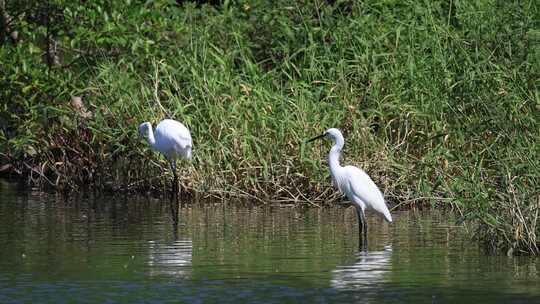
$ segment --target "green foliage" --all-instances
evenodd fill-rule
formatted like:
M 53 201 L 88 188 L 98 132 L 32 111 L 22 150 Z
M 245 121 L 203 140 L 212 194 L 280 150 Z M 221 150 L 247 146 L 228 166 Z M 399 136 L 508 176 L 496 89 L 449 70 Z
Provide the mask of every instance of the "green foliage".
M 387 198 L 397 205 L 450 203 L 467 218 L 480 221 L 478 236 L 492 248 L 538 253 L 539 172 L 538 141 L 539 135 L 540 8 L 532 1 L 517 2 L 489 1 L 462 2 L 450 1 L 337 1 L 333 4 L 315 1 L 235 1 L 218 7 L 186 5 L 178 6 L 172 1 L 135 2 L 99 1 L 85 4 L 57 0 L 46 6 L 30 2 L 11 2 L 6 5 L 22 38 L 15 45 L 2 37 L 0 83 L 5 90 L 0 91 L 0 132 L 2 161 L 37 182 L 48 182 L 59 187 L 76 188 L 86 183 L 107 189 L 161 189 L 166 186 L 162 175 L 167 163 L 148 151 L 148 145 L 137 139 L 137 125 L 146 120 L 155 123 L 168 116 L 187 123 L 194 135 L 196 160 L 192 166 L 184 166 L 185 186 L 199 192 L 244 195 L 267 201 L 284 199 L 316 201 L 329 198 L 327 168 L 323 163 L 328 145 L 304 145 L 303 140 L 330 127 L 341 127 L 347 138 L 343 161 L 363 167 L 384 190 Z M 70 103 L 71 96 L 81 96 L 92 117 L 84 118 Z M 47 45 L 56 45 L 52 54 Z

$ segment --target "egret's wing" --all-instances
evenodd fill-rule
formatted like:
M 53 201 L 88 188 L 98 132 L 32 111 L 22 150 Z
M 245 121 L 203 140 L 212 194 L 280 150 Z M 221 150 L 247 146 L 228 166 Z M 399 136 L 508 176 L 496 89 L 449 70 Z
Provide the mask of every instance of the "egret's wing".
M 344 168 L 346 168 L 348 175 L 349 185 L 352 192 L 356 196 L 369 207 L 383 214 L 388 221 L 391 221 L 391 217 L 388 208 L 385 203 L 384 198 L 380 190 L 369 176 L 362 170 L 356 167 L 352 166 L 348 166 Z
M 179 156 L 191 158 L 192 148 L 192 141 L 190 132 L 183 124 L 174 120 L 166 119 L 161 121 L 156 128 L 156 145 L 157 149 L 170 159 L 173 159 Z
M 190 132 L 183 124 L 177 121 L 169 119 L 165 119 L 157 126 L 156 130 L 160 135 L 165 142 L 172 146 L 179 145 L 183 148 L 192 147 L 192 140 Z

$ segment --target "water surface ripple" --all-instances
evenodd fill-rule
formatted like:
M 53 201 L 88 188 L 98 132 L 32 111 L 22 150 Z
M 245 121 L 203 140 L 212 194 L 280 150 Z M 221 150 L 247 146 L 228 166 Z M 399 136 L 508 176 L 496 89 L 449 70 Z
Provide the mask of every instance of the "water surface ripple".
M 445 303 L 540 303 L 539 259 L 531 257 L 486 256 L 471 239 L 471 232 L 465 226 L 456 226 L 454 217 L 448 213 L 394 212 L 395 223 L 389 224 L 369 214 L 369 249 L 358 252 L 357 225 L 354 210 L 338 207 L 320 209 L 278 206 L 256 207 L 249 204 L 231 202 L 215 203 L 202 201 L 185 204 L 180 211 L 180 223 L 175 230 L 171 222 L 168 202 L 157 199 L 109 198 L 105 199 L 73 198 L 68 199 L 20 190 L 5 182 L 0 182 L 0 303 L 159 303 L 163 302 L 276 303 L 288 302 Z

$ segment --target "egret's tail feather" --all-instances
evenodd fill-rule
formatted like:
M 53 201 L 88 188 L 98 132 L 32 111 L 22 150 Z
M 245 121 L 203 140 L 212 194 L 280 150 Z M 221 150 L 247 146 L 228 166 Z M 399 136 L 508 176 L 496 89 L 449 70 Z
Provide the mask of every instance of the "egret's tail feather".
M 392 217 L 388 209 L 385 209 L 383 213 L 384 217 L 388 222 L 392 222 Z

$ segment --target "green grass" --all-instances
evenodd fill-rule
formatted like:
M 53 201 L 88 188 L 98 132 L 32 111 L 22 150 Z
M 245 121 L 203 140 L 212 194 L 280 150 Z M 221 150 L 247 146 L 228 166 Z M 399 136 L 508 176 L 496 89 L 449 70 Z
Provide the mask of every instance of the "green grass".
M 425 205 L 456 208 L 465 220 L 478 221 L 478 238 L 490 249 L 514 253 L 539 253 L 539 143 L 540 7 L 531 0 L 517 4 L 498 1 L 457 2 L 453 1 L 338 1 L 332 5 L 325 2 L 279 1 L 238 1 L 217 7 L 186 5 L 178 7 L 163 1 L 148 4 L 79 6 L 54 0 L 53 10 L 63 11 L 65 17 L 49 28 L 60 46 L 60 66 L 48 67 L 41 59 L 44 26 L 29 21 L 16 23 L 24 39 L 15 45 L 4 40 L 0 56 L 6 67 L 0 74 L 3 87 L 0 131 L 2 163 L 11 165 L 11 172 L 20 172 L 36 183 L 70 189 L 91 185 L 92 189 L 165 190 L 170 176 L 166 162 L 137 137 L 137 125 L 145 120 L 155 123 L 168 116 L 180 120 L 191 129 L 195 147 L 195 162 L 181 166 L 184 186 L 192 191 L 219 196 L 240 195 L 264 202 L 290 200 L 318 204 L 335 201 L 325 161 L 330 144 L 304 144 L 304 140 L 330 127 L 339 127 L 347 137 L 342 162 L 363 167 L 383 190 L 391 205 L 405 208 Z M 80 96 L 93 118 L 83 120 L 69 104 L 70 96 Z

